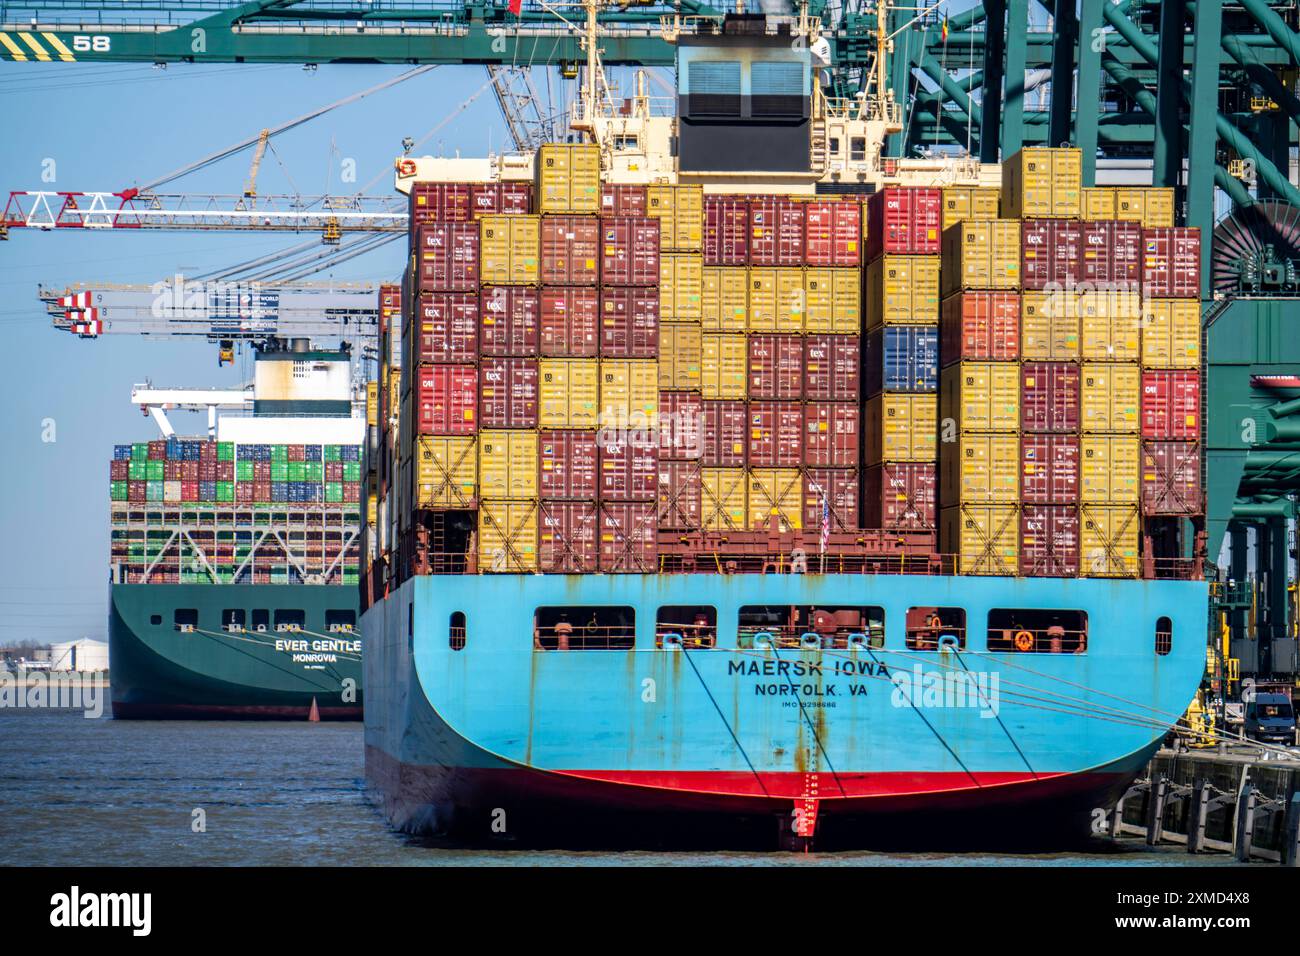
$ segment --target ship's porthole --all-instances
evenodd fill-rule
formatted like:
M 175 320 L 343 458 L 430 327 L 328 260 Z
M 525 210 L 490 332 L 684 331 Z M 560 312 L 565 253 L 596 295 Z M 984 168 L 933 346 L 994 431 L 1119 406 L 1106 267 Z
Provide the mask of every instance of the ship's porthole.
M 457 651 L 463 650 L 466 644 L 466 615 L 462 612 L 457 611 L 450 614 L 449 631 L 449 645 L 452 650 Z
M 162 621 L 162 615 L 155 614 L 150 616 L 150 624 L 154 626 L 161 625 Z
M 1162 616 L 1156 621 L 1155 652 L 1160 656 L 1168 655 L 1172 649 L 1172 620 L 1166 616 Z

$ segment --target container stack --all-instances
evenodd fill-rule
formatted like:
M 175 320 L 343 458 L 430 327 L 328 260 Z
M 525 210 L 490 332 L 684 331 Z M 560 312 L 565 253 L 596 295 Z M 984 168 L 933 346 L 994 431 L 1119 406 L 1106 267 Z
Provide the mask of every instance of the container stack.
M 886 187 L 868 200 L 864 311 L 866 333 L 863 351 L 864 521 L 867 527 L 904 531 L 934 531 L 936 515 L 936 425 L 938 378 L 938 333 L 940 302 L 942 191 L 933 188 Z

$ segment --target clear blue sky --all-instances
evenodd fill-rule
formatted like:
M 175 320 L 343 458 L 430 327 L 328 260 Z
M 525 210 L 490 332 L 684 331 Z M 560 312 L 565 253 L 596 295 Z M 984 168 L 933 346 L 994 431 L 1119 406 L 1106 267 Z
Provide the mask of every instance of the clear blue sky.
M 150 284 L 179 270 L 191 275 L 301 242 L 304 236 L 186 232 L 17 231 L 0 245 L 0 327 L 5 345 L 0 385 L 0 645 L 28 638 L 50 642 L 84 636 L 106 639 L 108 536 L 108 466 L 113 444 L 156 438 L 158 429 L 128 401 L 132 383 L 230 387 L 246 380 L 245 361 L 218 370 L 215 346 L 203 340 L 157 340 L 120 336 L 85 341 L 53 330 L 36 298 L 37 285 L 96 280 Z M 114 190 L 149 181 L 267 127 L 369 87 L 407 68 L 378 66 L 324 66 L 312 73 L 293 66 L 172 66 L 164 72 L 145 65 L 27 63 L 0 63 L 0 194 L 19 189 Z M 341 160 L 356 160 L 357 188 L 390 167 L 405 135 L 418 139 L 482 86 L 487 76 L 481 67 L 443 67 L 328 114 L 272 140 L 285 168 L 268 152 L 258 180 L 261 193 L 340 191 Z M 505 129 L 489 90 L 444 127 L 419 153 L 481 155 L 505 143 Z M 235 194 L 243 188 L 251 153 L 247 151 L 161 189 Z M 332 275 L 341 279 L 390 280 L 402 270 L 401 242 L 341 265 Z M 57 182 L 42 183 L 42 163 L 55 160 Z M 56 441 L 42 442 L 43 420 L 54 419 Z M 374 192 L 392 189 L 388 174 Z

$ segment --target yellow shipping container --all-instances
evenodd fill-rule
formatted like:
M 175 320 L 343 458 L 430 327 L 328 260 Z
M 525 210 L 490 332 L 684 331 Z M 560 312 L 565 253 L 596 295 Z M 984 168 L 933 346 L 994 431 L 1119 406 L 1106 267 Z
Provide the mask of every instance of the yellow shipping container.
M 941 509 L 939 517 L 939 549 L 941 553 L 957 555 L 958 573 L 968 575 L 994 575 L 1015 576 L 1018 572 L 1019 530 L 1019 507 L 1013 504 L 961 505 Z
M 698 253 L 661 254 L 660 265 L 660 319 L 667 321 L 702 321 L 703 255 Z
M 748 473 L 744 467 L 701 468 L 702 496 L 702 528 L 708 531 L 745 531 L 748 516 L 747 503 Z
M 1115 191 L 1116 195 L 1116 209 L 1114 218 L 1123 221 L 1139 222 L 1145 228 L 1174 227 L 1174 189 L 1167 187 L 1117 187 Z
M 699 323 L 665 323 L 660 326 L 658 369 L 658 388 L 666 390 L 692 391 L 701 389 L 702 332 Z
M 937 399 L 933 393 L 892 393 L 874 396 L 867 401 L 862 431 L 866 438 L 865 454 L 867 466 L 890 462 L 919 461 L 936 461 L 936 421 Z
M 1078 298 L 1074 293 L 1058 292 L 1026 291 L 1021 296 L 1021 358 L 1033 361 L 1057 361 L 1078 360 L 1080 352 L 1080 326 L 1077 309 Z
M 1134 433 L 1138 431 L 1141 384 L 1140 366 L 1135 363 L 1122 363 L 1084 362 L 1081 369 L 1081 430 L 1085 433 L 1101 432 Z
M 1198 368 L 1200 363 L 1200 302 L 1194 299 L 1149 299 L 1144 301 L 1141 328 L 1141 361 L 1145 368 Z
M 1000 217 L 1000 189 L 991 187 L 952 186 L 942 189 L 942 228 L 946 229 L 964 220 L 994 220 Z
M 745 332 L 747 323 L 748 277 L 746 267 L 704 266 L 702 272 L 701 312 L 703 330 L 707 332 Z
M 701 354 L 701 388 L 704 399 L 744 399 L 747 394 L 747 340 L 745 336 L 736 334 L 703 334 Z
M 1082 190 L 1081 209 L 1081 218 L 1087 221 L 1110 221 L 1116 219 L 1116 187 L 1087 187 Z
M 652 185 L 647 188 L 647 216 L 660 219 L 660 232 L 661 250 L 697 252 L 702 251 L 704 223 L 703 185 Z
M 478 511 L 478 571 L 492 573 L 525 573 L 537 570 L 538 526 L 538 503 L 534 500 L 498 500 L 481 500 Z
M 766 528 L 769 517 L 777 517 L 779 531 L 800 530 L 802 526 L 802 478 L 800 469 L 750 469 L 748 477 L 748 526 L 751 531 Z
M 1017 431 L 1020 426 L 1020 368 L 1016 362 L 960 362 L 943 369 L 940 378 L 939 389 L 941 405 L 939 415 L 945 429 L 955 429 L 958 435 L 973 431 Z
M 538 209 L 540 213 L 564 213 L 599 214 L 601 200 L 599 147 L 594 144 L 567 144 L 549 143 L 541 146 L 537 157 Z
M 944 442 L 939 456 L 940 502 L 981 504 L 1015 502 L 1019 499 L 1019 436 L 1014 433 L 968 433 L 961 434 L 955 442 Z
M 886 255 L 872 262 L 867 267 L 865 292 L 866 328 L 871 329 L 884 325 L 904 324 L 911 325 L 935 325 L 938 321 L 940 297 L 939 293 L 941 262 L 938 256 L 890 256 Z
M 1091 505 L 1080 506 L 1080 577 L 1137 577 L 1139 573 L 1140 518 L 1137 505 Z
M 1139 500 L 1141 443 L 1138 435 L 1088 434 L 1080 439 L 1080 501 L 1088 503 L 1135 503 Z
M 378 411 L 379 383 L 376 381 L 368 381 L 366 387 L 366 416 L 367 424 L 372 427 L 378 427 Z
M 658 363 L 655 359 L 641 359 L 619 360 L 605 359 L 600 361 L 600 427 L 605 428 L 623 428 L 646 429 L 657 423 Z
M 544 358 L 539 360 L 539 426 L 543 428 L 594 428 L 598 426 L 600 404 L 599 399 L 600 383 L 598 359 L 566 359 Z
M 459 509 L 474 508 L 477 495 L 477 457 L 476 438 L 472 436 L 458 437 L 420 436 L 417 440 L 416 481 L 416 507 L 420 509 L 454 508 Z
M 747 278 L 748 294 L 746 330 L 750 332 L 777 332 L 778 303 L 777 298 L 777 270 L 773 268 L 748 269 Z
M 943 296 L 966 289 L 998 290 L 1019 288 L 1020 280 L 1021 229 L 1019 221 L 1004 220 L 968 220 L 960 223 L 943 233 L 941 244 L 941 267 L 940 290 Z
M 535 498 L 538 493 L 538 459 L 539 441 L 537 432 L 529 430 L 481 430 L 478 436 L 478 471 L 480 496 L 487 498 Z
M 1141 300 L 1139 294 L 1114 291 L 1080 293 L 1076 307 L 1079 315 L 1080 335 L 1080 351 L 1084 360 L 1137 361 L 1140 356 Z
M 480 219 L 480 279 L 482 284 L 517 285 L 536 284 L 539 280 L 540 216 L 509 215 L 505 216 L 485 216 Z
M 1024 147 L 1002 164 L 1002 215 L 1010 219 L 1041 218 L 1077 219 L 1081 216 L 1082 188 L 1082 152 L 1076 148 Z
M 800 268 L 776 268 L 776 332 L 799 334 L 804 331 L 805 296 L 804 283 L 804 270 Z

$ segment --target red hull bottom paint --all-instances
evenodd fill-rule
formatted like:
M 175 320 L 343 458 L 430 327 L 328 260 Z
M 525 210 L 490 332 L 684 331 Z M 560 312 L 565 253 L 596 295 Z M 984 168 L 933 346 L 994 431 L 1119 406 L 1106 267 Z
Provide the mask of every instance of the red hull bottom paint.
M 155 704 L 141 705 L 116 702 L 112 704 L 113 716 L 118 719 L 162 720 L 181 719 L 204 720 L 265 720 L 308 719 L 311 706 L 233 705 L 221 705 Z M 359 721 L 363 719 L 363 709 L 359 706 L 341 707 L 318 707 L 320 719 L 328 721 Z

